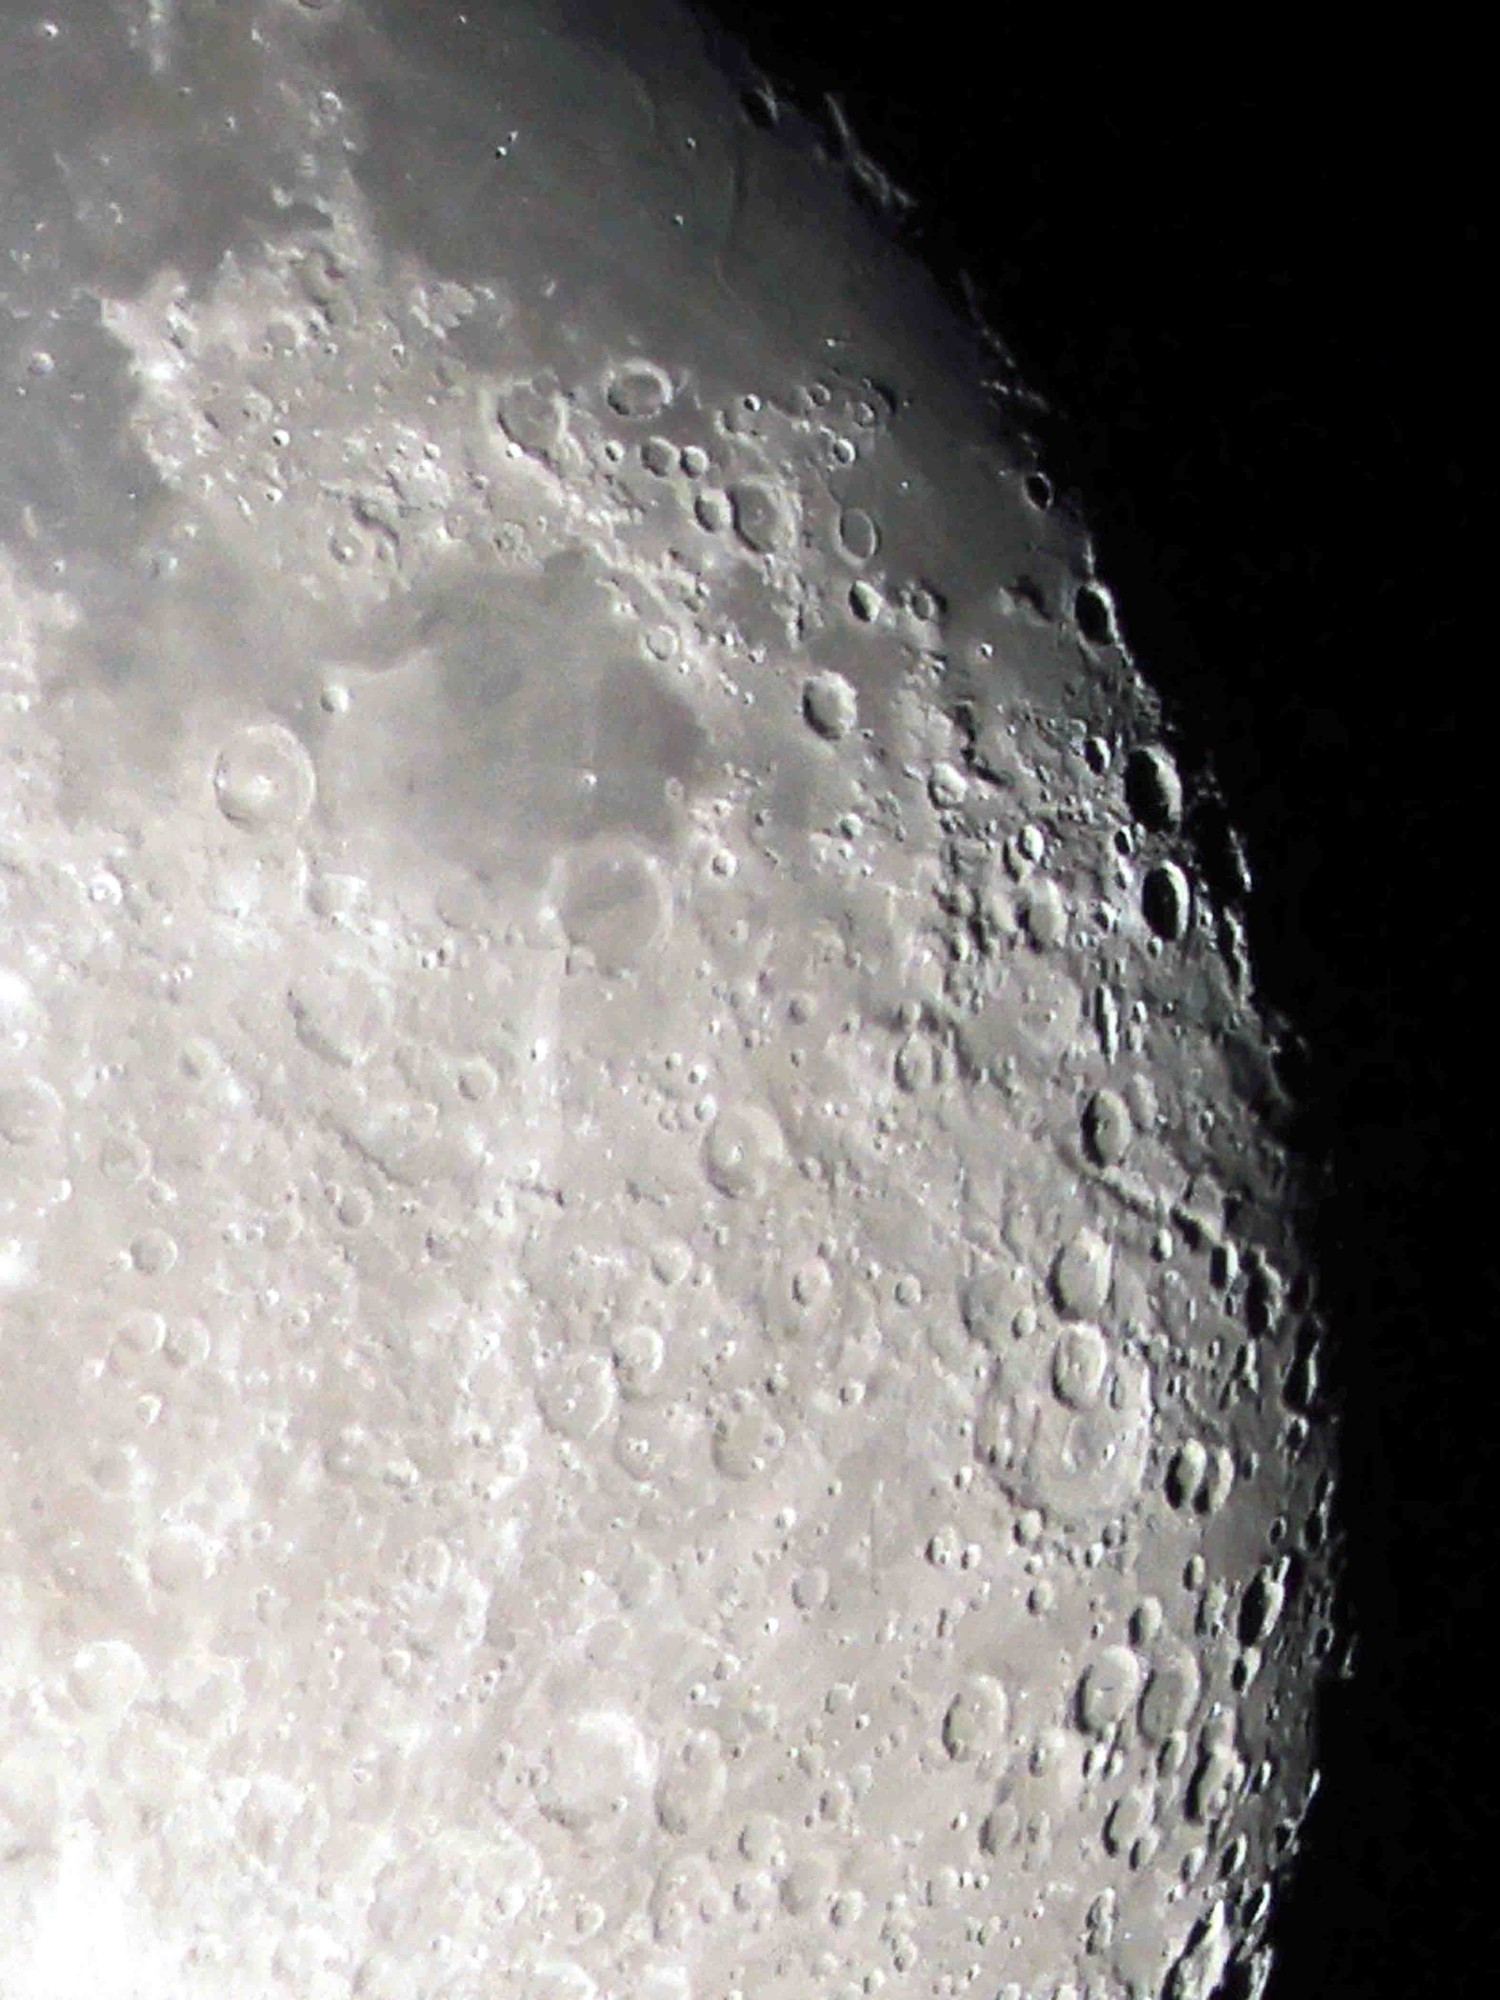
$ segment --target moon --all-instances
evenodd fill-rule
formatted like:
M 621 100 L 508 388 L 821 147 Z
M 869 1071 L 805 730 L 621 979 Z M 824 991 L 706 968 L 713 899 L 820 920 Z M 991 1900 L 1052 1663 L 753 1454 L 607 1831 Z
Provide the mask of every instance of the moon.
M 985 385 L 985 341 L 890 232 L 894 191 L 859 149 L 749 103 L 730 59 L 677 0 L 427 8 L 408 0 L 124 0 L 0 22 L 9 218 L 0 227 L 0 682 L 7 781 L 0 795 L 0 1704 L 0 1985 L 19 2000 L 296 1995 L 296 2000 L 791 2000 L 970 1990 L 1011 2000 L 1195 2000 L 1264 1990 L 1270 1899 L 1315 1785 L 1313 1695 L 1329 1642 L 1331 1437 L 1310 1420 L 1318 1325 L 1300 1189 L 1243 935 L 1192 850 L 1170 736 L 1081 518 Z

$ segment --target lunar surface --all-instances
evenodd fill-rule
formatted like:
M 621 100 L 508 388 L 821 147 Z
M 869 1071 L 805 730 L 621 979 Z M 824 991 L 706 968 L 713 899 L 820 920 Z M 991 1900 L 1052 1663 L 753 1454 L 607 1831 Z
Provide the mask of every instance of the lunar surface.
M 994 355 L 898 247 L 884 216 L 898 199 L 851 137 L 837 149 L 710 57 L 696 17 L 671 5 L 391 0 L 63 0 L 50 17 L 4 0 L 0 270 L 0 909 L 0 1992 L 9 2000 L 1150 2000 L 1261 1992 L 1271 1898 L 1315 1783 L 1312 1694 L 1329 1637 L 1329 1442 L 1308 1423 L 1319 1332 L 1272 1059 L 1234 911 L 1219 906 L 1183 830 L 1189 788 L 1082 525 L 985 379 Z

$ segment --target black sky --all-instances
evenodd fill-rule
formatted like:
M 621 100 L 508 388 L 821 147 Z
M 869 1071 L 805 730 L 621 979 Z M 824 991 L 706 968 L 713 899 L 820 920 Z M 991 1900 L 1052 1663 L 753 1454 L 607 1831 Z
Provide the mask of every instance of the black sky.
M 1041 26 L 1004 10 L 905 5 L 761 6 L 715 2 L 704 10 L 742 37 L 797 108 L 815 115 L 834 92 L 861 144 L 917 201 L 913 228 L 940 271 L 966 275 L 1053 415 L 1041 424 L 1047 464 L 1080 497 L 1135 655 L 1166 697 L 1210 846 L 1221 808 L 1244 835 L 1256 881 L 1248 917 L 1262 1000 L 1294 1029 L 1283 1068 L 1303 1107 L 1303 1141 L 1332 1171 L 1321 1223 L 1322 1297 L 1334 1336 L 1328 1375 L 1346 1414 L 1342 1491 L 1358 1637 L 1355 1679 L 1324 1696 L 1322 1774 L 1301 1869 L 1279 1908 L 1276 2000 L 1467 1994 L 1490 1937 L 1479 1900 L 1500 1833 L 1489 1771 L 1496 1742 L 1481 1626 L 1493 1565 L 1495 1175 L 1484 1099 L 1494 1035 L 1480 971 L 1489 918 L 1480 827 L 1494 741 L 1487 575 L 1475 553 L 1481 342 L 1490 338 L 1478 277 L 1482 65 L 1431 24 L 1404 41 L 1352 19 L 1344 42 L 1312 22 L 1223 13 L 1151 44 L 1113 28 L 1104 42 L 1070 11 Z

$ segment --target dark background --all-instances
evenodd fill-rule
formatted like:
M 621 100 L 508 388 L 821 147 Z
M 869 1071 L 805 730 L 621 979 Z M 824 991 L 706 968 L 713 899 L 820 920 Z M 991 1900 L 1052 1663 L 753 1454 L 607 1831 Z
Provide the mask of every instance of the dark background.
M 1256 883 L 1246 911 L 1262 1002 L 1293 1026 L 1281 1070 L 1300 1106 L 1301 1142 L 1331 1174 L 1319 1217 L 1329 1392 L 1343 1410 L 1342 1505 L 1356 1672 L 1321 1698 L 1322 1781 L 1295 1876 L 1278 1901 L 1272 2000 L 1478 1993 L 1492 1928 L 1479 1904 L 1497 1858 L 1490 1642 L 1481 1637 L 1491 1554 L 1491 1353 L 1500 1336 L 1494 1249 L 1493 1000 L 1478 976 L 1487 925 L 1477 807 L 1495 783 L 1490 574 L 1474 552 L 1480 345 L 1493 339 L 1476 278 L 1481 76 L 1477 50 L 1441 44 L 1436 22 L 1412 25 L 1419 49 L 1350 23 L 1358 42 L 1317 48 L 1260 14 L 1212 16 L 1211 43 L 1098 40 L 1072 17 L 1041 34 L 1001 9 L 713 3 L 703 11 L 744 42 L 790 104 L 826 125 L 824 94 L 834 92 L 861 146 L 918 202 L 907 231 L 953 284 L 966 272 L 1023 373 L 1053 408 L 1038 426 L 1054 482 L 1079 496 L 1135 655 L 1167 700 L 1211 852 L 1221 810 L 1244 834 Z

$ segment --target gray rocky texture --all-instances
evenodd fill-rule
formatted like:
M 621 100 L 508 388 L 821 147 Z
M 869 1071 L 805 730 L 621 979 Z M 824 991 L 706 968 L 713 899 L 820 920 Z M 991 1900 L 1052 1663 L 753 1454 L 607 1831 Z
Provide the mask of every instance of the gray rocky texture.
M 6 261 L 0 268 L 0 684 L 7 776 L 0 802 L 0 1989 L 17 1999 L 848 2000 L 866 1993 L 1207 2000 L 1231 1964 L 1259 1965 L 1269 1882 L 1313 1783 L 1311 1696 L 1327 1603 L 1328 1450 L 1303 1419 L 1315 1328 L 1267 1048 L 1241 947 L 1181 838 L 1181 781 L 1087 542 L 980 392 L 984 353 L 798 128 L 755 132 L 674 7 L 149 4 L 0 13 Z

